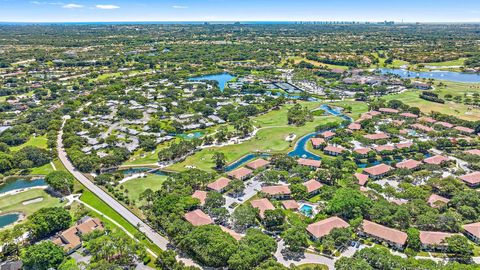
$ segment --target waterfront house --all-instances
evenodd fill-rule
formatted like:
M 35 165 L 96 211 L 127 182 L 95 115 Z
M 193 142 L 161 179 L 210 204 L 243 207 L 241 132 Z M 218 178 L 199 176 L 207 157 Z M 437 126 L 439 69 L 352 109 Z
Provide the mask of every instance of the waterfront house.
M 307 227 L 307 231 L 310 236 L 315 240 L 321 239 L 323 237 L 329 234 L 333 229 L 338 228 L 345 228 L 349 227 L 349 224 L 345 221 L 338 217 L 334 216 L 308 225 Z
M 308 192 L 310 196 L 313 196 L 319 193 L 320 189 L 323 185 L 323 184 L 318 181 L 314 179 L 312 179 L 302 184 L 307 188 L 307 192 Z
M 266 186 L 261 188 L 261 192 L 267 195 L 267 197 L 280 200 L 282 199 L 286 199 L 290 198 L 291 192 L 288 186 Z
M 422 162 L 411 159 L 406 159 L 408 160 L 405 160 L 396 164 L 396 168 L 402 169 L 415 170 L 419 168 L 422 164 Z
M 207 185 L 207 187 L 208 189 L 216 191 L 220 193 L 224 193 L 226 190 L 228 186 L 231 181 L 230 179 L 223 177 L 222 177 Z
M 327 140 L 333 138 L 336 134 L 334 132 L 330 131 L 326 131 L 322 133 L 321 132 L 320 136 Z
M 242 180 L 243 181 L 247 179 L 252 176 L 253 171 L 247 168 L 243 167 L 236 169 L 228 173 L 227 176 L 231 178 L 232 179 Z
M 319 160 L 307 159 L 303 158 L 299 158 L 297 161 L 298 164 L 304 166 L 311 167 L 309 168 L 315 169 L 320 168 L 321 165 L 321 161 Z
M 462 181 L 466 183 L 469 187 L 474 188 L 478 187 L 480 184 L 480 171 L 476 171 L 459 177 Z
M 311 142 L 314 149 L 321 149 L 324 145 L 325 147 L 326 142 L 325 139 L 321 138 L 311 138 Z
M 249 169 L 256 170 L 266 168 L 270 163 L 270 162 L 264 159 L 260 158 L 246 164 L 246 167 L 251 168 Z
M 340 146 L 336 146 L 328 145 L 323 150 L 325 154 L 333 156 L 338 156 L 342 154 L 346 149 Z
M 393 248 L 399 250 L 403 250 L 407 240 L 407 234 L 401 231 L 384 226 L 367 220 L 363 220 L 359 231 L 359 235 L 362 236 L 370 237 L 378 242 L 382 242 L 387 244 Z
M 194 226 L 199 226 L 213 224 L 213 220 L 206 214 L 201 210 L 199 209 L 192 211 L 185 214 L 184 217 L 186 221 L 187 221 Z
M 393 168 L 391 166 L 384 164 L 380 164 L 372 167 L 366 168 L 363 171 L 363 173 L 367 174 L 370 178 L 374 179 L 378 179 L 383 177 L 387 175 Z
M 364 158 L 368 157 L 368 153 L 372 151 L 370 148 L 357 148 L 353 150 L 354 153 L 358 155 L 359 158 Z
M 267 199 L 265 198 L 261 199 L 253 200 L 250 202 L 253 208 L 259 209 L 259 215 L 262 219 L 265 217 L 264 214 L 266 210 L 274 210 L 275 208 L 271 202 Z

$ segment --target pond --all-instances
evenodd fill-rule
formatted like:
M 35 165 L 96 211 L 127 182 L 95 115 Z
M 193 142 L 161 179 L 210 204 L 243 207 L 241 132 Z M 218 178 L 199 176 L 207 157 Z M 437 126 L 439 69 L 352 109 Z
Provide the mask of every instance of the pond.
M 224 170 L 227 172 L 231 171 L 239 167 L 245 163 L 254 159 L 258 157 L 267 157 L 270 155 L 266 154 L 255 154 L 251 153 L 246 155 L 230 164 L 226 166 L 225 166 Z
M 219 74 L 215 74 L 202 76 L 190 78 L 187 80 L 192 81 L 216 81 L 219 88 L 222 92 L 224 90 L 227 83 L 228 82 L 235 78 L 236 77 L 228 73 L 221 73 Z
M 14 223 L 19 219 L 20 215 L 21 214 L 16 213 L 12 213 L 10 214 L 0 215 L 0 229 Z
M 183 139 L 187 139 L 200 138 L 203 136 L 203 133 L 198 131 L 197 132 L 185 134 L 178 134 L 177 137 L 179 137 Z
M 0 194 L 15 190 L 27 188 L 29 188 L 41 186 L 45 186 L 47 185 L 44 179 L 27 180 L 25 179 L 17 179 L 15 180 L 8 180 L 5 184 L 1 185 L 0 186 Z
M 471 73 L 467 73 L 447 71 L 418 72 L 414 71 L 413 72 L 403 69 L 396 69 L 382 68 L 378 70 L 383 74 L 394 74 L 399 76 L 403 78 L 418 78 L 443 80 L 456 82 L 469 83 L 480 83 L 480 74 Z
M 131 175 L 139 173 L 146 172 L 153 170 L 155 168 L 145 168 L 140 167 L 136 168 L 130 168 L 123 170 L 121 170 L 117 171 L 125 175 Z M 152 174 L 161 175 L 167 175 L 167 173 L 158 169 L 156 170 L 151 172 Z

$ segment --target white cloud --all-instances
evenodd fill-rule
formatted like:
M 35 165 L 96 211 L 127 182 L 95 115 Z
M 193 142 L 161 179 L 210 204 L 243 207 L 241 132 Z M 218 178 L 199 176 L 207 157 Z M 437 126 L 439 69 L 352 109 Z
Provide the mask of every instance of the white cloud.
M 175 5 L 173 6 L 172 7 L 172 8 L 179 9 L 187 9 L 188 7 L 189 6 Z
M 65 5 L 61 7 L 64 7 L 62 8 L 71 9 L 82 8 L 85 6 L 81 5 L 72 3 L 68 4 Z
M 97 9 L 101 9 L 108 10 L 121 8 L 119 6 L 115 5 L 108 4 L 106 5 L 97 5 L 95 6 Z

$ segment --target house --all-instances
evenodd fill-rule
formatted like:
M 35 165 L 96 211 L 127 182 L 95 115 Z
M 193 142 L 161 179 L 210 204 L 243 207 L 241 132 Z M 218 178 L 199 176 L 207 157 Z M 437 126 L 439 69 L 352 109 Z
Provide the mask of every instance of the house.
M 200 204 L 202 207 L 205 203 L 208 193 L 205 191 L 197 190 L 192 194 L 192 198 L 195 198 L 199 200 L 200 202 Z
M 368 156 L 368 153 L 372 151 L 370 148 L 357 148 L 352 151 L 357 154 L 360 158 L 364 158 Z
M 427 90 L 431 89 L 431 85 L 430 84 L 416 81 L 415 81 L 411 83 L 411 86 L 417 89 L 422 90 Z
M 327 140 L 333 138 L 336 134 L 334 132 L 330 131 L 326 131 L 322 133 L 321 132 L 320 136 Z
M 443 204 L 447 204 L 450 200 L 446 198 L 436 194 L 431 194 L 427 201 L 427 202 L 430 206 L 434 208 L 438 208 L 439 206 Z
M 400 115 L 401 117 L 412 118 L 418 118 L 418 115 L 412 113 L 406 112 L 405 113 L 401 113 Z
M 404 143 L 399 143 L 395 144 L 395 148 L 400 149 L 405 149 L 410 148 L 414 145 L 413 144 L 412 142 L 402 142 Z
M 310 236 L 315 240 L 317 240 L 329 234 L 333 229 L 338 228 L 345 228 L 349 227 L 349 224 L 341 218 L 334 216 L 311 224 L 307 226 L 307 231 Z
M 478 244 L 480 244 L 480 222 L 475 223 L 467 224 L 466 224 L 462 226 L 464 233 L 469 239 Z
M 396 168 L 403 169 L 414 170 L 419 168 L 422 163 L 422 162 L 411 159 L 406 159 L 408 160 L 405 160 L 396 164 Z
M 419 235 L 421 244 L 421 248 L 424 250 L 431 251 L 446 251 L 446 250 L 448 246 L 446 242 L 446 239 L 450 237 L 459 234 L 455 234 L 443 232 L 421 231 L 420 231 Z
M 284 200 L 286 201 L 282 201 L 282 205 L 284 209 L 289 210 L 297 210 L 301 207 L 300 206 L 295 200 Z
M 378 179 L 381 178 L 386 175 L 393 169 L 391 166 L 384 164 L 380 164 L 372 167 L 366 168 L 363 171 L 363 173 L 367 174 L 370 178 L 374 179 Z
M 226 227 L 220 225 L 221 230 L 231 235 L 235 240 L 239 241 L 245 236 L 243 235 L 238 233 L 233 230 Z
M 361 125 L 357 123 L 353 123 L 349 124 L 347 128 L 350 130 L 355 131 L 361 130 Z
M 314 149 L 319 149 L 325 145 L 326 143 L 325 139 L 321 138 L 311 138 L 311 142 Z
M 275 208 L 271 202 L 268 199 L 264 198 L 262 199 L 253 200 L 249 203 L 251 203 L 252 207 L 259 209 L 259 215 L 262 219 L 265 217 L 264 214 L 266 210 L 274 210 Z
M 207 187 L 208 189 L 216 191 L 220 193 L 224 193 L 226 190 L 231 181 L 230 179 L 223 177 L 222 177 L 207 185 Z
M 433 132 L 434 130 L 434 129 L 428 126 L 426 126 L 418 123 L 416 124 L 412 124 L 410 127 L 416 130 L 419 130 L 425 132 Z
M 378 110 L 382 113 L 391 114 L 398 114 L 399 112 L 400 111 L 395 109 L 389 108 L 381 108 Z
M 383 242 L 387 244 L 396 249 L 402 250 L 404 247 L 407 240 L 407 234 L 401 231 L 384 226 L 367 220 L 363 220 L 360 227 L 359 236 L 365 236 L 370 237 L 374 239 L 379 242 Z
M 367 183 L 369 178 L 368 175 L 367 175 L 360 173 L 355 173 L 354 176 L 357 180 L 359 185 L 362 186 L 363 186 Z
M 459 177 L 460 179 L 466 183 L 469 187 L 474 188 L 478 187 L 480 184 L 480 171 L 476 171 Z
M 309 168 L 315 169 L 320 168 L 321 165 L 321 161 L 319 160 L 307 159 L 303 158 L 299 158 L 297 161 L 298 164 L 304 166 L 311 167 Z
M 314 179 L 312 179 L 302 184 L 307 188 L 307 192 L 308 192 L 310 196 L 313 196 L 319 193 L 320 189 L 323 185 L 323 184 Z
M 460 132 L 464 134 L 472 134 L 476 131 L 473 129 L 461 126 L 456 126 L 453 128 Z
M 267 167 L 270 163 L 270 162 L 264 159 L 260 158 L 246 164 L 246 168 L 247 167 L 253 170 L 261 169 Z
M 381 145 L 374 147 L 374 150 L 378 153 L 384 152 L 385 151 L 390 152 L 395 150 L 395 147 L 392 145 Z
M 445 122 L 441 121 L 434 124 L 440 126 L 444 128 L 448 128 L 449 129 L 454 127 L 454 125 L 447 122 Z
M 328 145 L 323 150 L 325 154 L 333 156 L 338 156 L 342 154 L 346 149 L 340 146 L 336 146 Z
M 424 163 L 432 165 L 442 165 L 444 163 L 449 161 L 449 158 L 441 155 L 437 155 L 430 157 L 423 160 Z
M 233 179 L 242 180 L 242 181 L 247 179 L 252 176 L 253 171 L 247 168 L 243 167 L 242 167 L 228 173 L 227 176 Z
M 480 156 L 480 149 L 474 149 L 470 150 L 464 151 L 464 153 L 472 155 L 475 155 Z
M 368 134 L 363 136 L 364 138 L 375 141 L 376 140 L 388 139 L 389 137 L 390 136 L 382 132 L 374 134 Z
M 438 121 L 430 117 L 421 117 L 417 120 L 424 123 L 426 123 L 433 124 L 437 122 Z
M 95 230 L 103 230 L 104 228 L 102 222 L 97 218 L 93 218 L 86 216 L 78 221 L 77 224 L 64 231 L 59 233 L 53 238 L 52 242 L 59 246 L 63 248 L 67 254 L 70 254 L 82 246 L 81 236 L 92 232 Z
M 290 198 L 291 192 L 288 186 L 266 186 L 261 188 L 262 193 L 265 193 L 269 198 L 280 199 L 286 199 Z
M 204 225 L 213 224 L 213 220 L 206 214 L 201 210 L 199 209 L 186 213 L 184 216 L 184 219 L 194 226 L 200 226 Z

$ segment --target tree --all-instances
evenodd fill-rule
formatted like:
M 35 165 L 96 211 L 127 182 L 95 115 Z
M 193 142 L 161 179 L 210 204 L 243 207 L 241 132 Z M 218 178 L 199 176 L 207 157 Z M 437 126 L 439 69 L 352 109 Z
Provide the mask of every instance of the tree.
M 50 241 L 43 241 L 40 243 L 32 245 L 27 248 L 23 250 L 20 257 L 23 262 L 23 267 L 27 270 L 31 269 L 34 270 L 46 270 L 51 268 L 56 269 L 61 264 L 65 257 L 63 249 Z
M 254 208 L 249 204 L 243 204 L 235 208 L 235 209 L 232 215 L 233 222 L 236 228 L 242 231 L 249 227 L 254 226 L 256 223 L 256 218 L 258 214 L 258 209 Z
M 409 228 L 407 231 L 407 236 L 408 236 L 407 240 L 408 244 L 408 248 L 409 248 L 415 251 L 419 251 L 421 247 L 420 236 L 419 230 L 415 228 Z
M 85 247 L 92 255 L 91 264 L 98 263 L 107 262 L 117 267 L 121 267 L 132 266 L 138 258 L 142 259 L 146 254 L 143 248 L 129 237 L 120 233 L 115 232 L 108 234 L 102 234 L 98 237 L 94 237 L 85 243 Z
M 49 173 L 45 178 L 46 183 L 55 190 L 65 195 L 71 194 L 72 190 L 73 190 L 74 180 L 73 176 L 69 173 L 64 171 L 52 171 L 54 172 Z
M 350 219 L 365 215 L 372 204 L 371 200 L 366 197 L 358 190 L 353 189 L 349 188 L 339 188 L 335 193 L 333 197 L 327 204 L 327 213 L 332 214 L 338 215 L 346 219 Z
M 216 165 L 216 169 L 219 170 L 223 168 L 225 166 L 226 162 L 226 158 L 224 153 L 220 152 L 215 152 L 213 156 L 213 159 Z
M 469 261 L 470 260 L 473 253 L 474 246 L 463 236 L 461 235 L 454 235 L 450 237 L 446 239 L 446 240 L 448 247 L 448 251 L 455 254 L 465 261 Z
M 257 229 L 248 229 L 246 234 L 240 241 L 238 251 L 229 258 L 228 263 L 229 269 L 242 270 L 248 270 L 258 265 L 263 261 L 270 257 L 271 257 L 272 253 L 276 251 L 277 245 L 274 239 L 263 233 Z
M 293 252 L 298 252 L 302 250 L 307 247 L 308 247 L 308 236 L 306 233 L 304 228 L 294 226 L 286 230 L 283 234 L 283 238 L 289 250 Z
M 295 200 L 304 200 L 308 198 L 309 194 L 306 187 L 302 184 L 292 184 L 290 187 L 291 192 L 292 196 Z
M 285 213 L 280 209 L 276 209 L 272 210 L 265 210 L 264 215 L 263 223 L 268 230 L 274 231 L 281 230 L 285 220 Z
M 28 219 L 31 225 L 32 237 L 35 239 L 39 239 L 50 236 L 52 234 L 67 228 L 69 227 L 71 221 L 71 217 L 69 212 L 63 208 L 59 207 L 52 207 L 50 208 L 43 208 L 31 215 Z
M 374 269 L 364 260 L 359 258 L 355 258 L 341 257 L 340 259 L 335 262 L 335 269 L 340 270 L 369 270 Z

